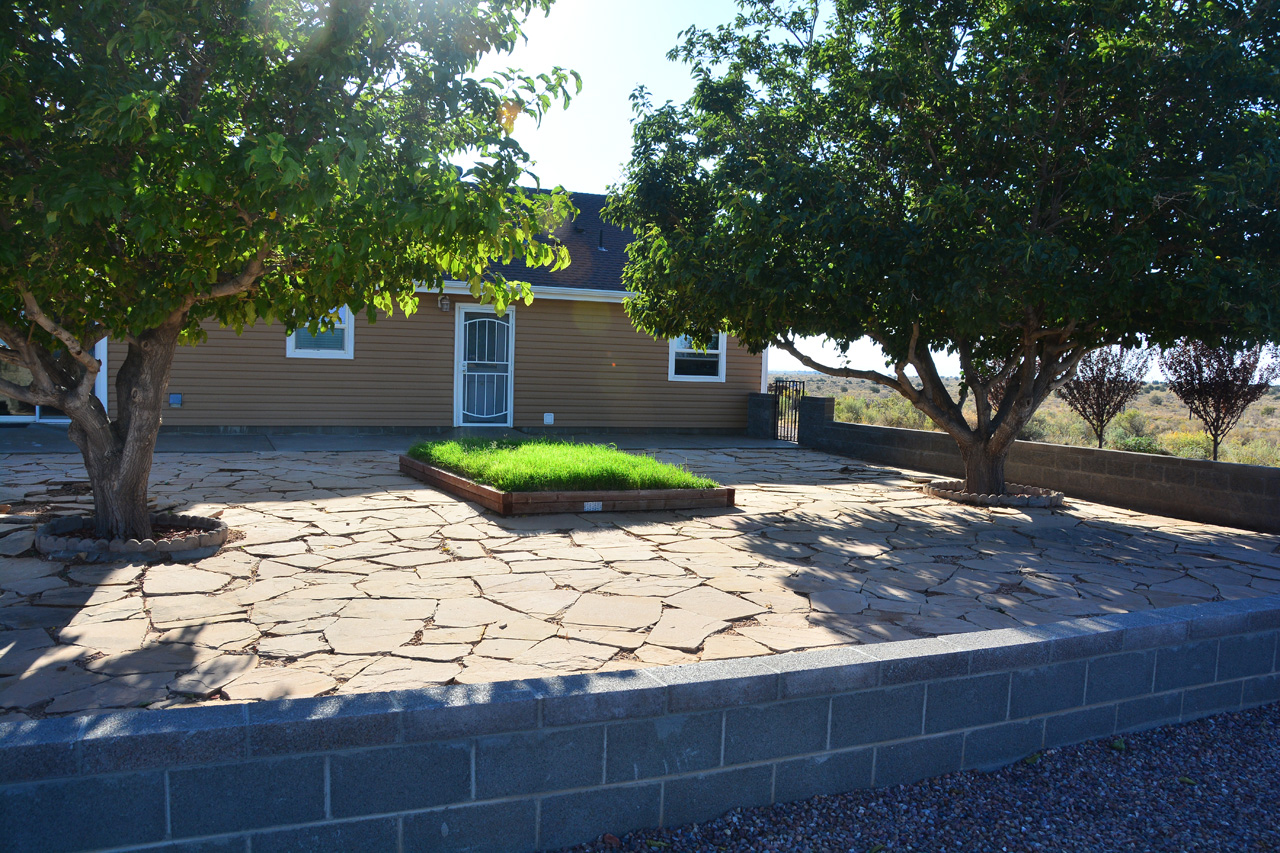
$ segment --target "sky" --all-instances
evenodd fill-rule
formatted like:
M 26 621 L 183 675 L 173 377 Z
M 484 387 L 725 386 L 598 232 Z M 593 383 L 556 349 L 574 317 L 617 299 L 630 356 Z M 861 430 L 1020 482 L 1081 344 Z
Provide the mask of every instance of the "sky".
M 707 29 L 731 20 L 738 10 L 733 0 L 648 0 L 644 3 L 625 3 L 620 0 L 557 0 L 547 17 L 537 12 L 524 27 L 528 39 L 511 54 L 494 55 L 482 68 L 482 72 L 511 67 L 538 74 L 559 66 L 579 72 L 583 89 L 566 110 L 558 105 L 538 126 L 530 115 L 518 118 L 514 134 L 536 162 L 531 169 L 544 187 L 562 186 L 571 191 L 604 193 L 622 178 L 622 170 L 630 156 L 632 111 L 629 96 L 640 84 L 649 89 L 653 103 L 684 102 L 693 91 L 688 66 L 666 60 L 666 53 L 680 42 L 679 33 L 692 25 Z M 884 369 L 884 357 L 871 341 L 860 341 L 851 349 L 848 365 L 863 369 Z M 842 364 L 834 347 L 821 339 L 805 339 L 800 346 L 807 355 L 834 366 Z M 801 370 L 805 368 L 788 354 L 772 349 L 769 354 L 769 370 Z M 945 375 L 959 375 L 958 362 L 941 356 L 938 369 Z

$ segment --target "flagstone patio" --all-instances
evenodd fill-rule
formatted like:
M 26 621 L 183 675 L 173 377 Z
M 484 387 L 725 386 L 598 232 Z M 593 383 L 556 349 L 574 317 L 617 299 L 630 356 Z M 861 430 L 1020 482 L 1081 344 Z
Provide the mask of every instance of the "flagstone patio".
M 65 565 L 33 556 L 30 525 L 0 514 L 0 721 L 124 707 L 150 707 L 376 691 L 645 667 L 1038 624 L 1078 617 L 1280 593 L 1280 538 L 1154 517 L 1076 500 L 1059 510 L 973 508 L 923 496 L 912 473 L 802 449 L 727 449 L 655 450 L 653 454 L 737 488 L 736 509 L 499 518 L 396 473 L 396 455 L 384 451 L 157 455 L 151 487 L 159 507 L 220 516 L 244 535 L 216 555 L 189 565 Z M 55 513 L 88 512 L 88 498 L 63 495 L 58 484 L 85 480 L 78 456 L 0 455 L 0 504 L 42 504 Z

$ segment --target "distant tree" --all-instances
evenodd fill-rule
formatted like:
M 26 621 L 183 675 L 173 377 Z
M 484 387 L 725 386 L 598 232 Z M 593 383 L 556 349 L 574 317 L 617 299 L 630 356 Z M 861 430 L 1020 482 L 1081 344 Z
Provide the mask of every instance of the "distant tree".
M 1083 418 L 1095 434 L 1100 449 L 1103 445 L 1103 435 L 1108 423 L 1118 414 L 1142 391 L 1144 378 L 1151 359 L 1150 352 L 1143 350 L 1129 350 L 1116 346 L 1091 351 L 1081 359 L 1074 377 L 1066 382 L 1057 392 L 1067 405 Z
M 741 0 L 736 18 L 716 28 L 689 31 L 671 56 L 691 65 L 695 92 L 685 104 L 656 104 L 638 90 L 632 154 L 622 182 L 612 190 L 608 215 L 634 232 L 625 273 L 631 319 L 662 338 L 729 331 L 754 352 L 777 345 L 816 371 L 872 381 L 904 396 L 957 442 L 969 492 L 1003 494 L 1006 453 L 1042 402 L 1069 379 L 1085 353 L 1100 346 L 1236 336 L 1251 341 L 1280 341 L 1280 20 L 1274 0 L 1208 3 L 1177 0 L 928 2 L 894 0 Z M 890 361 L 886 370 L 862 370 L 823 364 L 796 350 L 795 339 L 823 335 L 845 348 L 865 336 L 877 341 Z M 936 354 L 955 354 L 976 409 L 972 423 L 938 372 Z
M 145 497 L 174 348 L 201 340 L 203 320 L 238 329 L 261 320 L 278 320 L 288 330 L 332 326 L 334 309 L 411 313 L 417 306 L 416 286 L 468 281 L 474 295 L 501 305 L 530 292 L 488 272 L 492 263 L 564 264 L 568 257 L 544 236 L 571 208 L 565 194 L 525 192 L 527 156 L 509 132 L 519 111 L 540 115 L 573 88 L 570 73 L 474 75 L 482 55 L 514 46 L 524 17 L 552 0 L 198 0 L 15 2 L 0 5 L 0 359 L 29 371 L 30 381 L 0 380 L 0 395 L 63 411 L 71 420 L 69 435 L 82 452 L 93 492 L 98 536 L 146 538 L 152 532 Z M 91 353 L 105 335 L 128 346 L 115 383 L 114 418 L 91 392 L 102 365 Z
M 1224 346 L 1216 347 L 1193 340 L 1182 342 L 1160 352 L 1159 363 L 1168 381 L 1170 390 L 1202 421 L 1212 441 L 1212 458 L 1217 461 L 1221 440 L 1237 423 L 1249 405 L 1266 395 L 1273 380 L 1280 375 L 1280 354 L 1275 347 L 1254 346 L 1243 350 Z M 1273 357 L 1269 364 L 1261 364 L 1268 352 Z

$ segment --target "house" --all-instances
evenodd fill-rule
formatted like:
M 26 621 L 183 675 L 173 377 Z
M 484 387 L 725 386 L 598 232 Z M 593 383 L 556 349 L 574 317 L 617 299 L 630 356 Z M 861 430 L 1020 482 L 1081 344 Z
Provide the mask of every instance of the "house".
M 305 329 L 287 337 L 279 325 L 259 324 L 240 333 L 209 324 L 207 343 L 178 349 L 171 373 L 169 403 L 163 413 L 165 428 L 444 428 L 468 426 L 563 429 L 743 431 L 746 426 L 748 393 L 762 390 L 766 368 L 764 356 L 752 355 L 723 335 L 716 348 L 700 353 L 676 341 L 657 341 L 635 330 L 622 310 L 626 233 L 600 219 L 604 195 L 574 194 L 580 214 L 555 232 L 571 253 L 572 265 L 555 273 L 542 268 L 509 272 L 533 283 L 535 298 L 531 305 L 518 304 L 499 318 L 491 307 L 478 305 L 464 284 L 446 285 L 444 293 L 423 293 L 414 316 L 382 317 L 374 324 L 343 309 L 339 327 L 313 337 Z M 111 343 L 107 363 L 117 366 L 124 360 L 124 345 Z

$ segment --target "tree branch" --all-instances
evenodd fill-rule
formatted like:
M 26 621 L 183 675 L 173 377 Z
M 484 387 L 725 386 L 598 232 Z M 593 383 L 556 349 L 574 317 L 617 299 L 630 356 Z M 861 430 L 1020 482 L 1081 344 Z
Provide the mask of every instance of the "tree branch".
M 873 371 L 858 370 L 845 367 L 831 367 L 820 363 L 801 352 L 788 337 L 778 336 L 773 340 L 773 344 L 787 352 L 807 367 L 829 375 L 867 380 L 901 391 L 897 380 L 887 375 Z
M 96 374 L 101 368 L 100 362 L 83 348 L 78 337 L 71 333 L 45 314 L 29 290 L 18 284 L 18 289 L 22 297 L 26 316 L 64 344 L 70 354 L 92 374 Z

